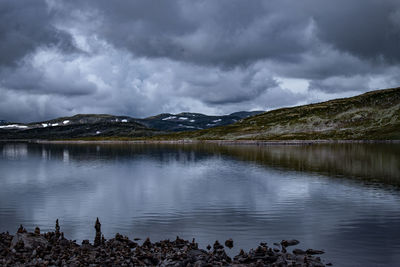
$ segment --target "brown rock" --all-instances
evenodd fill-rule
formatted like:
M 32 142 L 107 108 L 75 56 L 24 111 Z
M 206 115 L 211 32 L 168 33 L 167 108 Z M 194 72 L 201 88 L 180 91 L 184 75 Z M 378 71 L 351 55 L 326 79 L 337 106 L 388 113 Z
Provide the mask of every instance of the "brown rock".
M 231 249 L 233 246 L 233 241 L 231 238 L 225 241 L 225 246 Z

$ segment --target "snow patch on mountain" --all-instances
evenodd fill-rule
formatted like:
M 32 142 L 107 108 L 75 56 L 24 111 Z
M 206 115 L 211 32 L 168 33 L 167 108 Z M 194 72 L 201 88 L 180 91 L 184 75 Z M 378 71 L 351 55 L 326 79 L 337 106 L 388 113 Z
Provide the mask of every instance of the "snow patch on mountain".
M 5 129 L 14 128 L 18 128 L 23 129 L 28 128 L 28 126 L 15 124 L 10 124 L 12 125 L 4 125 L 0 126 L 0 129 Z
M 171 116 L 161 119 L 165 121 L 166 120 L 176 119 L 176 116 Z

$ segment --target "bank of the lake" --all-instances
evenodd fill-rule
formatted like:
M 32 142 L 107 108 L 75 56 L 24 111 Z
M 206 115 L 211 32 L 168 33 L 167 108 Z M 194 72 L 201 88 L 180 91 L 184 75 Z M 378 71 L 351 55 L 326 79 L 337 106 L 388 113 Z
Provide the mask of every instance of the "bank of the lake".
M 0 234 L 0 263 L 4 266 L 137 266 L 194 266 L 198 267 L 205 266 L 296 266 L 319 267 L 326 266 L 319 257 L 314 255 L 324 254 L 324 251 L 312 249 L 303 250 L 298 248 L 291 248 L 299 244 L 299 240 L 283 240 L 272 245 L 262 242 L 257 247 L 246 252 L 241 249 L 239 254 L 232 258 L 227 255 L 225 249 L 231 249 L 234 245 L 234 241 L 230 238 L 222 244 L 217 240 L 202 250 L 193 238 L 191 242 L 177 237 L 174 241 L 164 240 L 152 243 L 149 238 L 141 242 L 135 242 L 118 233 L 114 237 L 107 241 L 101 233 L 101 222 L 97 219 L 94 226 L 96 231 L 93 243 L 88 240 L 83 240 L 81 245 L 77 244 L 75 240 L 68 240 L 60 230 L 58 219 L 56 222 L 55 231 L 42 234 L 37 226 L 34 232 L 29 232 L 21 225 L 15 235 L 4 233 Z
M 120 140 L 110 138 L 112 139 L 92 139 L 94 140 L 86 139 L 60 140 L 40 140 L 36 139 L 22 140 L 1 140 L 4 142 L 26 142 L 46 144 L 209 144 L 232 145 L 301 145 L 324 144 L 400 144 L 400 140 L 220 140 L 216 139 L 212 140 L 180 139 L 172 140 L 164 140 L 150 139 L 134 140 L 124 139 Z

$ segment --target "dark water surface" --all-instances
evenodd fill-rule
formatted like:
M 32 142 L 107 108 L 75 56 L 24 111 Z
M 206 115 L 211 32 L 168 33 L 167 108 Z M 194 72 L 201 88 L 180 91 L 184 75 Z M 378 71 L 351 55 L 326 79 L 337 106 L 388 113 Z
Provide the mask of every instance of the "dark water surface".
M 383 266 L 400 264 L 400 144 L 357 144 L 294 146 L 229 146 L 207 145 L 95 145 L 0 143 L 0 232 L 5 231 L 15 232 L 20 223 L 30 230 L 37 226 L 43 231 L 53 230 L 56 218 L 60 218 L 61 228 L 68 239 L 94 239 L 94 223 L 97 215 L 102 223 L 103 232 L 108 239 L 117 232 L 131 237 L 150 237 L 153 241 L 181 236 L 186 239 L 195 238 L 203 248 L 209 243 L 233 238 L 235 245 L 230 254 L 236 253 L 241 248 L 248 249 L 263 241 L 271 243 L 292 237 L 301 241 L 300 248 L 324 249 L 327 253 L 322 257 L 336 266 Z

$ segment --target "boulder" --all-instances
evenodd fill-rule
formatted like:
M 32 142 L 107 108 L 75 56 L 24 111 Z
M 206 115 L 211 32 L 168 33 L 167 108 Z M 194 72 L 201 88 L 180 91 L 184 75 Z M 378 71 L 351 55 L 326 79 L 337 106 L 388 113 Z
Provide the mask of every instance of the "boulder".
M 16 233 L 11 242 L 11 248 L 13 248 L 18 244 L 24 243 L 23 244 L 25 245 L 23 247 L 27 249 L 34 249 L 40 246 L 44 248 L 48 246 L 48 242 L 43 236 L 39 236 L 28 233 Z

